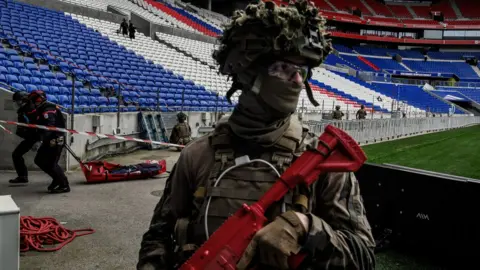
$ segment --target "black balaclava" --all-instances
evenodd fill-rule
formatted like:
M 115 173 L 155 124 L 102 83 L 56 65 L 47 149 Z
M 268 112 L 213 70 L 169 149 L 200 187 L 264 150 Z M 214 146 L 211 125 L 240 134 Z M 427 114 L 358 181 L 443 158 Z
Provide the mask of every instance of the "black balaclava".
M 251 87 L 243 90 L 239 97 L 239 101 L 229 120 L 232 130 L 237 136 L 254 142 L 262 146 L 267 147 L 274 145 L 285 133 L 290 126 L 291 115 L 295 112 L 298 102 L 303 83 L 302 78 L 297 74 L 290 74 L 295 71 L 288 70 L 289 74 L 287 79 L 283 78 L 274 72 L 270 72 L 265 69 L 259 69 Z M 301 130 L 298 131 L 299 135 L 301 135 Z

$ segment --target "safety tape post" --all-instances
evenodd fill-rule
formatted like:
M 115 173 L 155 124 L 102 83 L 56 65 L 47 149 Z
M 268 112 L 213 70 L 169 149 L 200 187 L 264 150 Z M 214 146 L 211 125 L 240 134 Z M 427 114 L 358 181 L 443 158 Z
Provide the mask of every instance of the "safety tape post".
M 28 124 L 11 121 L 0 120 L 0 123 L 19 126 L 36 129 L 40 129 L 52 131 L 56 131 L 65 133 L 76 134 L 87 136 L 93 136 L 101 138 L 106 138 L 114 140 L 131 141 L 142 143 L 155 144 L 168 146 L 173 147 L 178 147 L 182 148 L 185 147 L 184 145 L 174 144 L 143 139 L 135 138 L 128 136 L 124 136 L 105 134 L 90 132 L 86 132 L 68 129 L 55 127 L 47 126 L 32 124 Z M 10 132 L 2 126 L 1 127 L 8 132 Z

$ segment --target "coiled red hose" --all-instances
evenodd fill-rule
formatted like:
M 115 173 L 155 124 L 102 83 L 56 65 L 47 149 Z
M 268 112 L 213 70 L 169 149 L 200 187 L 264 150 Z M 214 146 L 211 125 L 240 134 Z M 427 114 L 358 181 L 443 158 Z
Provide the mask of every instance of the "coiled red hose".
M 90 229 L 70 230 L 64 227 L 55 219 L 51 217 L 45 217 L 37 218 L 30 216 L 21 216 L 20 221 L 20 251 L 25 252 L 31 250 L 46 252 L 56 251 L 59 250 L 79 236 L 82 236 L 94 233 L 96 230 Z M 84 232 L 79 234 L 78 232 Z

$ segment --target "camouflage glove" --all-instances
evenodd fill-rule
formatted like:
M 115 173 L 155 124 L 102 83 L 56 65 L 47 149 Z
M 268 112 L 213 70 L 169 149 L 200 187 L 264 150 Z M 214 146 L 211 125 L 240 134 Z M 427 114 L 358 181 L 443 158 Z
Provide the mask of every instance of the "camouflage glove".
M 299 239 L 303 238 L 307 232 L 309 220 L 307 216 L 293 211 L 288 211 L 278 217 L 272 222 L 257 232 L 255 236 L 245 251 L 242 257 L 237 264 L 237 269 L 241 270 L 249 268 L 249 265 L 255 255 L 258 255 L 259 263 L 263 265 L 273 267 L 276 269 L 289 269 L 288 259 L 291 255 L 296 254 L 300 251 L 301 247 L 299 243 Z

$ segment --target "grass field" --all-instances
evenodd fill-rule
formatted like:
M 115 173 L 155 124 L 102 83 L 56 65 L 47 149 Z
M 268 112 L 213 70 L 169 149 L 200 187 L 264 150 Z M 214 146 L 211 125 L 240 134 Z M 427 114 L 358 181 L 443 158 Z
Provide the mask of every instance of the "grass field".
M 415 168 L 438 172 L 473 178 L 480 179 L 480 125 L 477 126 L 424 135 L 382 143 L 364 146 L 363 148 L 368 158 L 368 162 L 381 164 L 382 163 L 390 163 Z
M 438 172 L 480 179 L 480 125 L 471 127 L 430 134 L 365 146 L 363 148 L 368 158 L 368 162 L 375 163 L 388 163 Z M 430 270 L 442 268 L 426 260 L 399 253 L 393 250 L 377 254 L 377 265 L 376 269 L 385 270 L 402 270 L 419 269 Z

